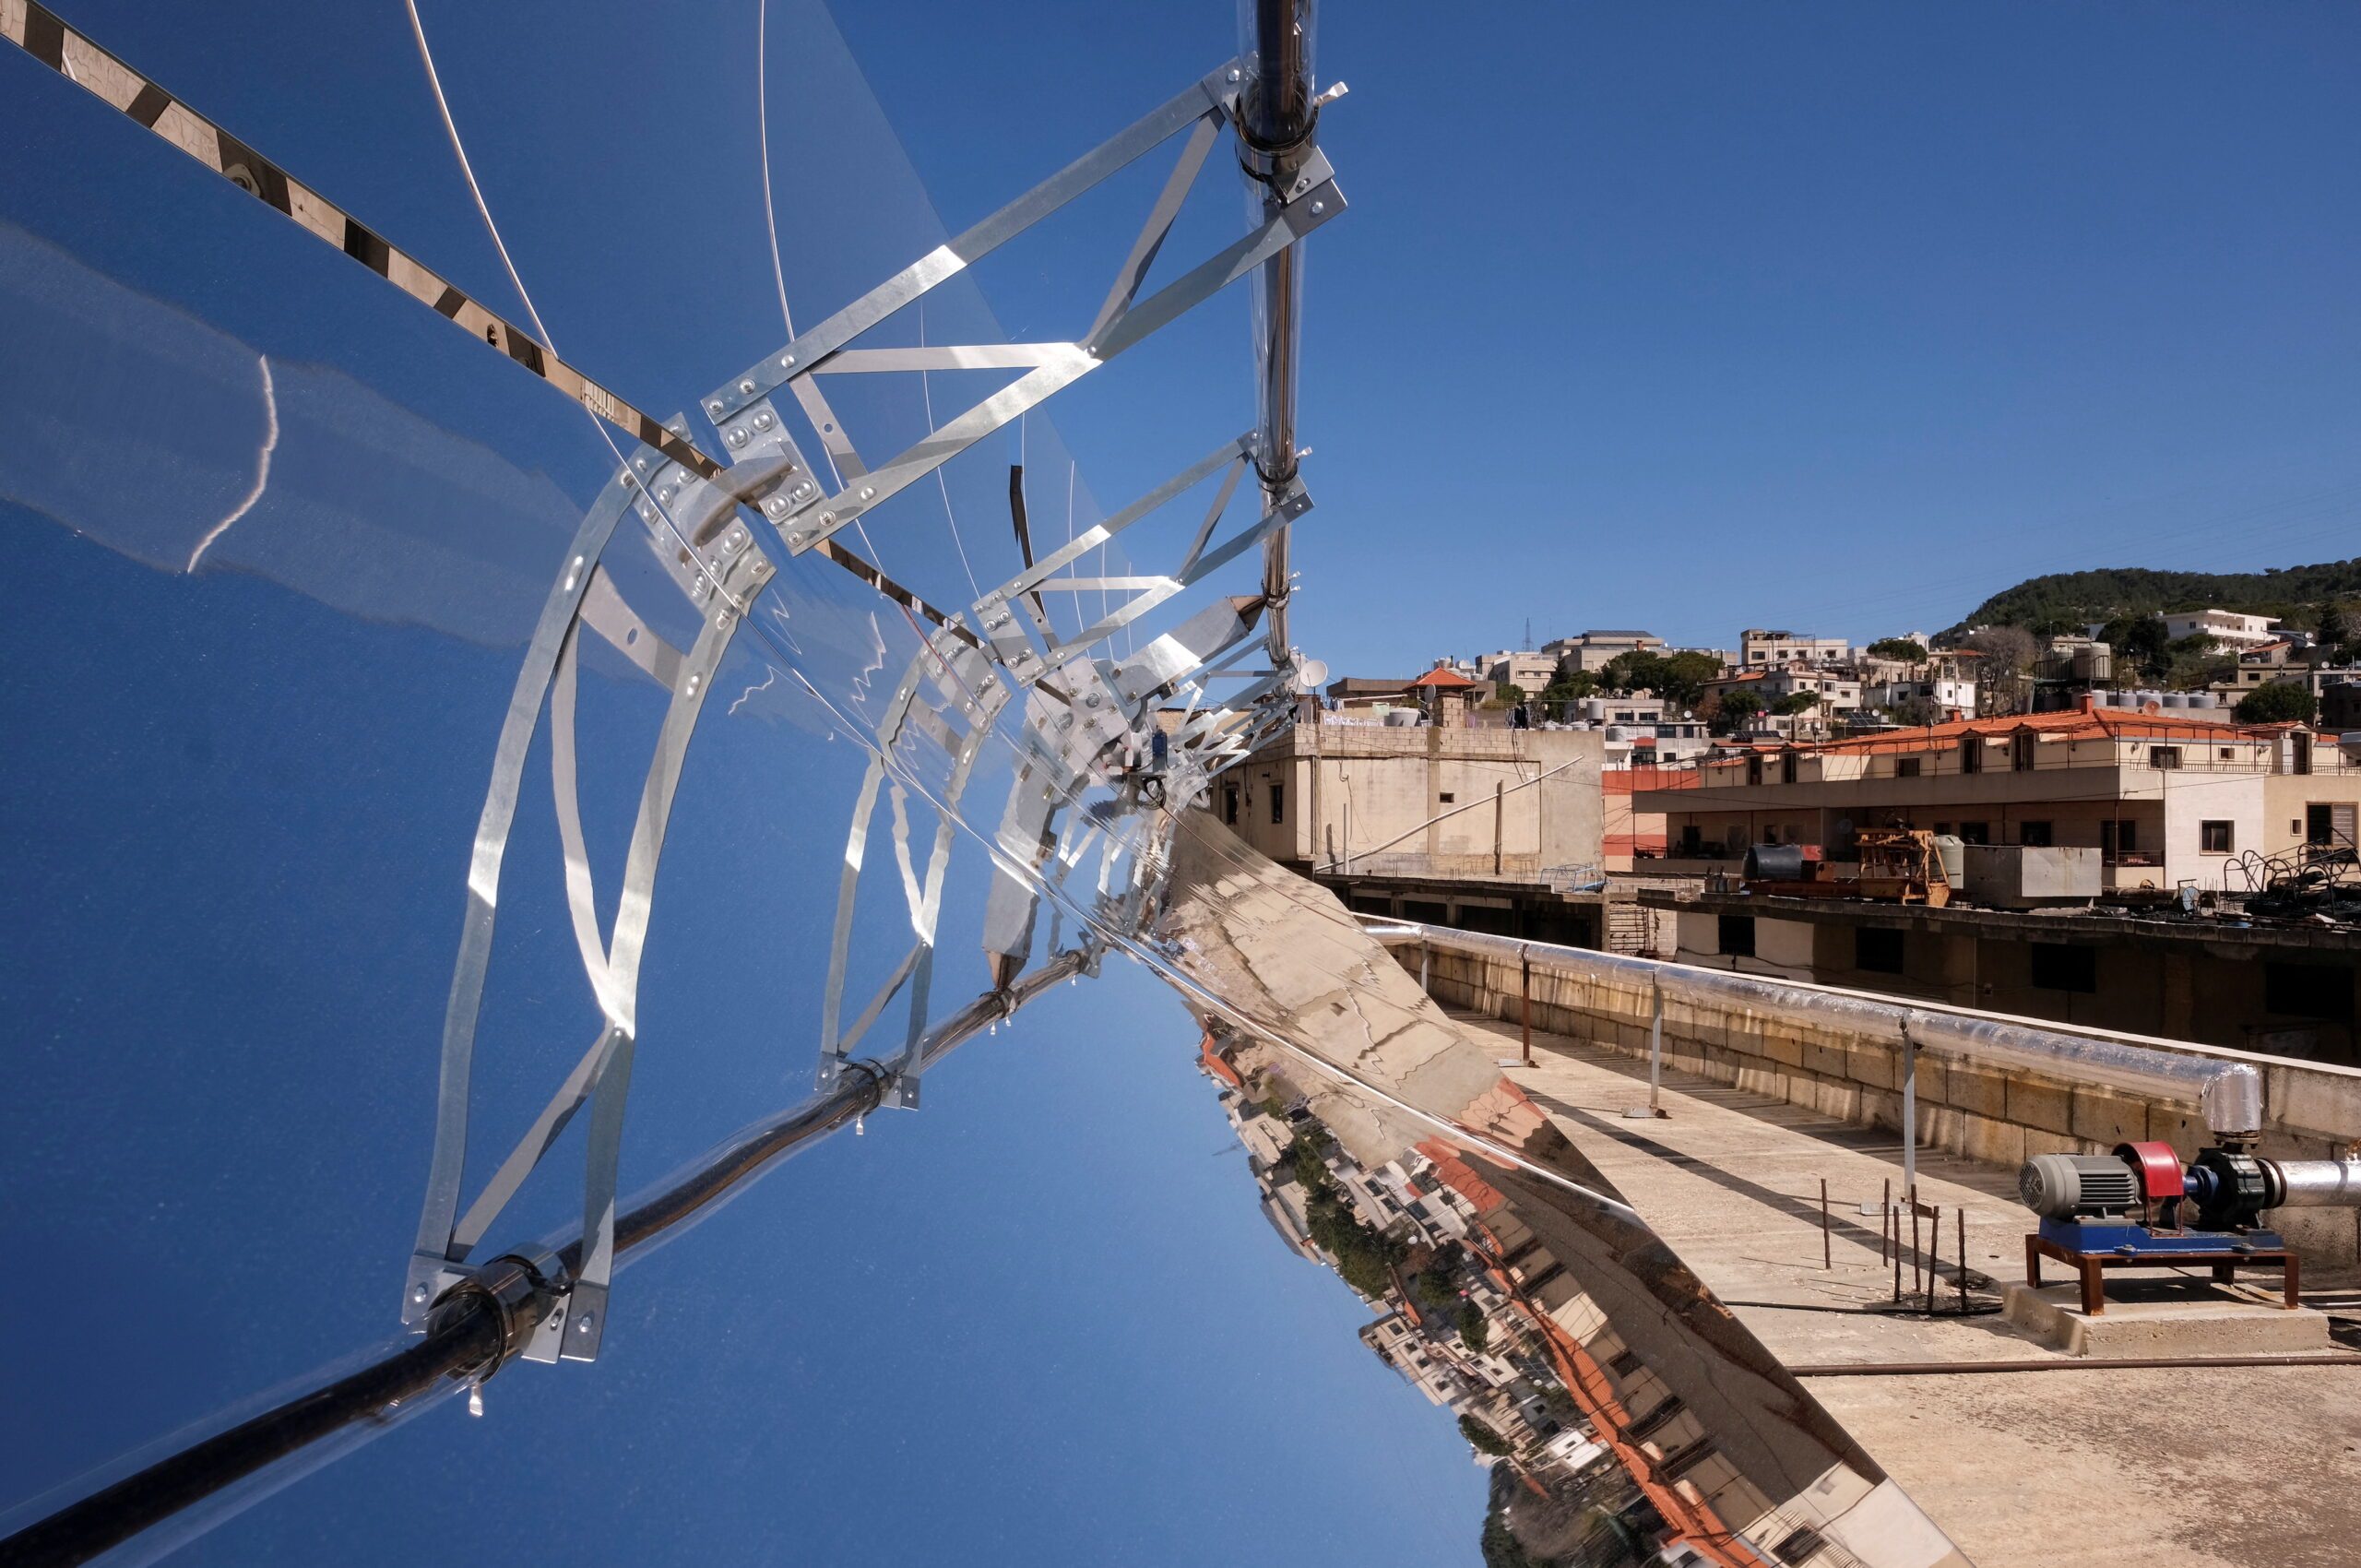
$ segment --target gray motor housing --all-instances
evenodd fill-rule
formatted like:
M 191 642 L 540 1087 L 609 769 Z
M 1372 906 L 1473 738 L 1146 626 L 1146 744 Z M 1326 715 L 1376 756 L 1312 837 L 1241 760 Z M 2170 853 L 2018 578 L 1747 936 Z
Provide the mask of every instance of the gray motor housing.
M 2124 1214 L 2139 1209 L 2140 1204 L 2137 1178 L 2131 1167 L 2122 1158 L 2110 1156 L 2055 1154 L 2037 1155 L 2020 1168 L 2019 1194 L 2025 1206 L 2042 1218 L 2063 1220 L 2083 1216 Z

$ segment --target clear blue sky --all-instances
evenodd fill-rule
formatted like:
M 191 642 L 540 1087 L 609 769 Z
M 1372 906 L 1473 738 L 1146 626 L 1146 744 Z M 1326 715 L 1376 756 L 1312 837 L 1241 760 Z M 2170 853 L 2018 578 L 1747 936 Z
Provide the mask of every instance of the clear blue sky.
M 1948 625 L 1987 594 L 2035 572 L 2113 565 L 2243 569 L 2350 556 L 2361 529 L 2361 11 L 2340 6 L 2177 4 L 2137 7 L 1985 4 L 1516 7 L 1463 12 L 1402 4 L 1323 6 L 1319 69 L 1353 88 L 1323 128 L 1353 211 L 1312 242 L 1303 396 L 1318 519 L 1301 536 L 1300 640 L 1344 671 L 1404 673 L 1443 651 L 1470 652 L 1590 626 L 1637 627 L 1714 647 L 1759 624 L 1865 636 Z M 1101 6 L 950 7 L 892 0 L 850 8 L 843 25 L 944 205 L 966 213 L 1019 161 L 1046 169 L 1230 40 L 1226 6 Z M 1065 423 L 1110 494 L 1139 433 L 1069 413 Z
M 34 1349 L 0 1360 L 0 1508 L 388 1335 L 425 1168 L 437 1041 L 473 825 L 518 650 L 443 635 L 436 607 L 464 601 L 514 633 L 561 558 L 551 496 L 587 499 L 609 459 L 564 401 L 14 52 L 0 52 L 0 144 L 19 172 L 0 193 L 0 307 L 11 345 L 0 400 L 18 438 L 0 448 L 0 610 L 20 651 L 0 673 L 8 840 L 0 865 L 10 1080 L 0 1118 L 0 1340 Z M 922 1113 L 884 1115 L 807 1157 L 620 1279 L 600 1364 L 504 1373 L 481 1423 L 448 1406 L 291 1487 L 188 1549 L 192 1564 L 320 1560 L 407 1567 L 453 1550 L 635 1563 L 1431 1562 L 1473 1558 L 1484 1486 L 1453 1427 L 1357 1340 L 1363 1303 L 1270 1231 L 1171 994 L 1120 960 L 937 1069 Z M 752 157 L 751 7 L 727 6 L 728 40 L 634 8 L 570 18 L 550 49 L 604 68 L 614 103 L 573 102 L 531 47 L 550 18 L 483 18 L 444 64 L 492 199 L 560 344 L 656 408 L 678 407 L 777 340 Z M 633 1187 L 807 1089 L 827 922 L 858 754 L 715 702 L 692 753 L 655 906 L 624 1170 Z M 96 1 L 74 19 L 471 289 L 497 298 L 498 274 L 450 166 L 398 12 L 255 6 L 230 22 Z M 535 757 L 513 848 L 479 1070 L 478 1178 L 595 1023 L 557 893 L 544 759 Z M 841 234 L 789 207 L 799 291 L 829 304 L 923 246 L 906 193 L 834 190 L 827 160 L 798 147 L 781 185 L 841 201 Z M 583 689 L 590 856 L 611 900 L 656 706 L 647 688 L 594 662 Z M 242 493 L 264 434 L 258 357 L 276 366 L 280 433 L 269 487 L 193 574 L 142 544 Z M 978 857 L 962 846 L 937 998 L 980 990 Z M 578 1205 L 573 1138 L 503 1238 L 534 1235 Z M 824 60 L 800 90 L 857 115 L 857 84 Z M 756 684 L 762 665 L 742 650 L 716 692 Z M 900 557 L 939 569 L 944 548 L 885 537 Z M 725 128 L 727 156 L 696 141 L 706 113 Z

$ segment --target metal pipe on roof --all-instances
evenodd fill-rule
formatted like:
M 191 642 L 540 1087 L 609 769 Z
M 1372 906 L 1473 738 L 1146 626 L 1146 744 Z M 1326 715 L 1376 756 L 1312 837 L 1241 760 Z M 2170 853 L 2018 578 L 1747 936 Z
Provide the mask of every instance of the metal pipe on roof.
M 1593 979 L 1615 978 L 1642 985 L 1660 981 L 1668 999 L 1738 1006 L 1786 1022 L 1815 1028 L 1849 1024 L 1866 1033 L 1891 1036 L 1899 1045 L 1905 1026 L 1915 1045 L 1984 1063 L 2015 1065 L 2119 1091 L 2198 1104 L 2210 1128 L 2222 1136 L 2248 1138 L 2260 1130 L 2263 1117 L 2263 1079 L 2253 1065 L 2151 1048 L 2115 1039 L 2043 1028 L 2011 1017 L 1939 1004 L 1914 1003 L 1807 983 L 1497 936 L 1391 919 L 1370 933 L 1383 944 L 1421 941 L 1441 951 L 1514 961 L 1526 950 L 1547 972 Z
M 1283 206 L 1277 195 L 1311 151 L 1317 117 L 1312 90 L 1314 0 L 1242 0 L 1242 52 L 1251 56 L 1252 75 L 1240 92 L 1238 130 L 1241 162 L 1263 217 Z M 1252 327 L 1257 363 L 1258 431 L 1255 461 L 1267 505 L 1272 505 L 1297 472 L 1296 400 L 1302 273 L 1299 244 L 1287 248 L 1261 267 Z M 1289 526 L 1283 523 L 1265 537 L 1263 594 L 1271 604 L 1265 639 L 1274 664 L 1284 667 L 1288 656 Z

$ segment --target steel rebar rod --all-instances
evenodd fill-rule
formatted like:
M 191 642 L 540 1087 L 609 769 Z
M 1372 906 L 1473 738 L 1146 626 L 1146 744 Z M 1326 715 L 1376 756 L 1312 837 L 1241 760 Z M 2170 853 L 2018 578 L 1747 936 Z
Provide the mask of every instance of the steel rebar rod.
M 377 1360 L 175 1452 L 0 1539 L 0 1562 L 25 1567 L 83 1563 L 219 1492 L 443 1383 L 487 1377 L 520 1353 L 534 1325 L 547 1315 L 555 1287 L 576 1266 L 579 1239 L 544 1256 L 554 1265 L 554 1282 L 512 1253 L 483 1269 L 513 1289 L 460 1286 L 439 1301 L 424 1333 Z M 893 1074 L 877 1069 L 846 1074 L 833 1089 L 744 1130 L 634 1202 L 617 1219 L 615 1243 L 619 1263 L 688 1226 L 794 1152 L 875 1110 Z M 920 1040 L 916 1065 L 922 1071 L 967 1039 L 1084 968 L 1086 956 L 1069 949 L 1003 992 L 986 992 L 935 1027 Z

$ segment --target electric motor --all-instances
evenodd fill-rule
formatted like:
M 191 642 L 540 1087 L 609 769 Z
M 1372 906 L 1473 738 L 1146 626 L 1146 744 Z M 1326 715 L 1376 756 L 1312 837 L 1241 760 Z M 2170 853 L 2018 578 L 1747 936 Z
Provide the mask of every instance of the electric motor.
M 2064 1220 L 2088 1216 L 2120 1215 L 2139 1210 L 2141 1201 L 2134 1170 L 2122 1159 L 2112 1156 L 2047 1154 L 2029 1159 L 2020 1170 L 2019 1192 L 2024 1206 L 2044 1218 Z

